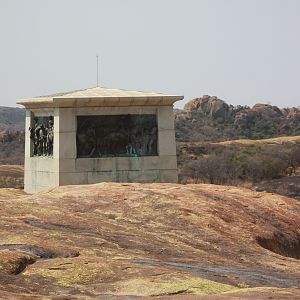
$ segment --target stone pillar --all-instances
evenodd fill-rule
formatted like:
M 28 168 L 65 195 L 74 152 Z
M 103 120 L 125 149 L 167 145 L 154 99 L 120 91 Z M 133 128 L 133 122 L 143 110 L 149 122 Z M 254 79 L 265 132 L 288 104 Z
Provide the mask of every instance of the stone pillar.
M 53 110 L 35 109 L 26 109 L 25 134 L 25 150 L 24 183 L 24 191 L 30 193 L 34 193 L 52 187 L 58 186 L 59 182 L 59 163 L 58 165 L 59 160 L 57 156 L 56 157 L 52 156 L 33 156 L 33 144 L 30 138 L 30 134 L 29 127 L 33 127 L 33 118 L 36 116 L 48 116 L 53 115 Z M 56 142 L 54 137 L 54 146 Z
M 31 159 L 32 147 L 32 143 L 30 139 L 30 133 L 29 129 L 32 125 L 33 114 L 32 113 L 29 109 L 26 109 L 25 126 L 25 150 L 24 171 L 24 189 L 25 191 L 30 193 L 35 192 L 35 187 L 33 183 L 33 175 L 31 171 Z
M 75 164 L 76 164 L 77 151 L 76 142 L 76 108 L 57 108 L 55 111 L 55 115 L 54 117 L 56 125 L 54 128 L 54 137 L 55 141 L 54 152 L 54 157 L 57 157 L 59 160 L 59 185 L 80 184 L 88 184 L 87 172 L 77 172 Z
M 157 115 L 158 123 L 158 153 L 161 161 L 164 161 L 167 167 L 166 169 L 161 170 L 161 182 L 178 182 L 177 162 L 176 155 L 175 129 L 174 126 L 174 114 L 172 106 L 159 106 Z

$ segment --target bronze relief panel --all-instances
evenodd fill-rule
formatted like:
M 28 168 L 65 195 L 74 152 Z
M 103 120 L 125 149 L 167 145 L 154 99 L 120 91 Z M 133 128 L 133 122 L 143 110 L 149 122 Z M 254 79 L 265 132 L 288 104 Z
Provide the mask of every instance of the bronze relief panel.
M 157 144 L 158 136 L 157 119 L 155 114 L 128 114 L 126 115 L 109 115 L 87 116 L 77 116 L 77 158 L 90 157 L 129 157 L 152 156 L 158 156 Z
M 54 123 L 53 116 L 48 116 L 46 117 L 34 117 L 32 126 L 29 128 L 30 134 L 30 138 L 32 142 L 33 147 L 31 156 L 53 156 L 53 145 L 54 135 L 53 130 Z

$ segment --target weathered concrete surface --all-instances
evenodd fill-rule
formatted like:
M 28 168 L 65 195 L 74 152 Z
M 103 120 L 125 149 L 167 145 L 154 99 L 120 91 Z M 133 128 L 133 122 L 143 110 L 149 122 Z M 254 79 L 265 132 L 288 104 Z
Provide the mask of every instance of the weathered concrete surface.
M 183 299 L 270 299 L 300 299 L 299 281 L 300 275 L 300 203 L 286 197 L 225 186 L 203 185 L 101 183 L 93 185 L 61 187 L 33 195 L 26 195 L 21 191 L 10 189 L 0 189 L 0 297 L 13 299 L 40 299 L 44 297 L 64 297 L 70 299 L 98 298 L 103 299 L 123 299 L 127 296 L 144 297 Z
M 87 184 L 105 182 L 129 182 L 150 183 L 159 182 L 178 183 L 174 121 L 173 103 L 184 98 L 182 96 L 109 89 L 96 87 L 83 90 L 63 93 L 30 99 L 23 99 L 17 102 L 26 107 L 25 136 L 25 157 L 24 190 L 29 193 L 34 193 L 46 190 L 54 187 L 66 185 Z M 150 153 L 155 156 L 127 157 L 102 157 L 98 159 L 88 159 L 80 158 L 80 152 L 77 148 L 76 136 L 79 132 L 77 126 L 77 118 L 82 116 L 119 115 L 129 115 L 127 114 L 137 115 L 150 114 L 156 116 L 158 140 L 151 139 L 153 144 L 157 142 L 157 153 Z M 33 157 L 33 144 L 30 137 L 29 128 L 33 126 L 34 117 L 50 117 L 54 117 L 54 128 L 53 157 Z M 101 168 L 102 164 L 111 166 L 108 171 Z M 132 169 L 133 164 L 136 168 Z

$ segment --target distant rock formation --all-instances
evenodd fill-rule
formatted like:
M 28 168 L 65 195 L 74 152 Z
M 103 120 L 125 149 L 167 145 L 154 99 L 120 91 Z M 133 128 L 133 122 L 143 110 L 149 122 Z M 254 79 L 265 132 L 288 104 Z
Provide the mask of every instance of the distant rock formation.
M 296 107 L 280 109 L 278 107 L 267 104 L 258 103 L 251 108 L 247 106 L 234 106 L 229 104 L 215 96 L 210 96 L 206 95 L 192 100 L 185 105 L 183 110 L 176 113 L 176 120 L 177 138 L 180 140 L 214 140 L 218 141 L 222 140 L 242 138 L 265 138 L 283 135 L 300 135 L 300 110 Z
M 215 96 L 210 96 L 206 95 L 200 98 L 197 98 L 189 102 L 184 106 L 184 110 L 187 112 L 196 112 L 214 119 L 220 118 L 224 120 L 229 118 L 231 116 L 232 112 L 232 107 L 227 104 L 222 100 L 219 99 Z

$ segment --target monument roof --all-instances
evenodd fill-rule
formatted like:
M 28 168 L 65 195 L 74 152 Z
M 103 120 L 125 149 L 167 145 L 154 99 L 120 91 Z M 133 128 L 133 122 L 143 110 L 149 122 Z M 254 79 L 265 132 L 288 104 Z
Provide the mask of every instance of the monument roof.
M 183 99 L 183 96 L 137 91 L 132 91 L 120 89 L 115 89 L 100 87 L 91 88 L 60 93 L 43 96 L 33 97 L 35 98 L 20 99 L 17 103 L 31 108 L 40 107 L 70 107 L 93 106 L 130 106 L 145 105 L 149 106 L 154 105 L 171 105 L 175 102 Z

